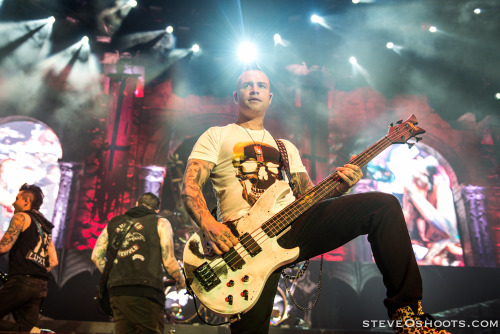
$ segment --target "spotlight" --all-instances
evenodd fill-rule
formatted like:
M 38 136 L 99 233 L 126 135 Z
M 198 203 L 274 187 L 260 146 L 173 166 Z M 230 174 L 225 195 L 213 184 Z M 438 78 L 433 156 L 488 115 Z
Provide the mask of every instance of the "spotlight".
M 166 32 L 170 34 L 174 33 L 173 32 L 173 27 L 172 26 L 168 26 L 166 29 Z
M 389 41 L 386 45 L 386 46 L 388 49 L 392 49 L 394 47 L 394 43 L 390 42 Z
M 475 8 L 477 9 L 474 9 L 474 13 L 478 15 L 483 11 L 479 8 Z
M 318 15 L 314 14 L 311 17 L 311 21 L 314 23 L 320 23 L 322 20 Z
M 198 44 L 194 44 L 191 48 L 192 52 L 196 53 L 200 51 L 200 48 Z
M 352 55 L 349 59 L 349 62 L 352 64 L 357 64 L 357 59 L 353 56 Z
M 437 30 L 438 29 L 434 26 L 430 26 L 429 29 L 430 32 L 435 33 Z
M 274 41 L 275 45 L 280 44 L 282 44 L 282 39 L 280 35 L 279 34 L 275 34 L 274 37 Z
M 89 43 L 89 38 L 86 36 L 84 36 L 81 40 L 82 45 L 88 45 Z
M 495 94 L 495 98 L 498 100 L 500 100 L 500 92 L 498 92 Z
M 55 18 L 56 17 L 52 16 L 48 18 L 47 17 L 47 21 L 50 25 L 51 24 L 55 22 Z
M 241 61 L 245 63 L 249 63 L 255 60 L 257 56 L 257 51 L 256 46 L 251 43 L 247 42 L 244 42 L 239 46 L 238 51 L 238 56 Z
M 323 17 L 319 16 L 315 14 L 311 16 L 311 22 L 315 23 L 313 24 L 318 24 L 327 29 L 331 29 L 331 27 L 328 23 L 325 17 Z
M 360 0 L 352 0 L 353 5 L 354 4 L 356 4 L 360 3 Z
M 133 0 L 129 0 L 128 3 L 129 6 L 135 8 L 137 5 L 137 1 Z

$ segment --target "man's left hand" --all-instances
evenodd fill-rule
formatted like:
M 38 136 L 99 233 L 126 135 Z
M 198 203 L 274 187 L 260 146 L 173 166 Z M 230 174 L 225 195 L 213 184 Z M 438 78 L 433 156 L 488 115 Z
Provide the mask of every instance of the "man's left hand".
M 337 189 L 341 192 L 345 193 L 362 178 L 363 174 L 360 167 L 356 165 L 352 164 L 347 164 L 342 167 L 337 167 L 337 173 L 342 180 L 344 181 Z M 351 161 L 357 156 L 355 155 L 351 156 Z

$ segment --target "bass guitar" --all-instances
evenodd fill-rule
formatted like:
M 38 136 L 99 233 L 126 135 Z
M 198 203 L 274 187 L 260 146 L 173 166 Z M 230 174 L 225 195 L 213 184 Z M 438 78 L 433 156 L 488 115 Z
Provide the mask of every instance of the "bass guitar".
M 216 314 L 225 317 L 233 317 L 245 312 L 255 305 L 269 276 L 277 269 L 296 260 L 299 254 L 299 248 L 285 249 L 278 244 L 277 240 L 300 215 L 324 198 L 343 182 L 337 173 L 333 173 L 299 198 L 280 211 L 275 210 L 275 202 L 291 191 L 287 181 L 277 181 L 263 193 L 249 211 L 239 219 L 225 223 L 240 241 L 237 245 L 222 255 L 216 255 L 211 249 L 203 232 L 199 231 L 192 235 L 185 245 L 183 258 L 186 281 L 190 289 L 206 307 Z M 389 133 L 348 163 L 362 167 L 392 144 L 399 143 L 407 143 L 413 136 L 418 142 L 421 138 L 415 136 L 426 132 L 418 127 L 416 116 L 412 115 L 405 123 L 401 120 L 389 126 Z

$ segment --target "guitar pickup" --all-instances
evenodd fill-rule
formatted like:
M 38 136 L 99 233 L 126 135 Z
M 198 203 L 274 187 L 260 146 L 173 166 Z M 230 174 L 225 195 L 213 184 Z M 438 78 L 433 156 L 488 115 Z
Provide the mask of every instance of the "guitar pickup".
M 199 282 L 207 292 L 211 290 L 216 286 L 222 282 L 220 280 L 217 276 L 214 270 L 205 262 L 205 263 L 200 266 L 193 271 L 194 276 L 198 279 Z
M 262 249 L 257 243 L 251 236 L 249 233 L 244 233 L 240 239 L 240 241 L 243 246 L 248 253 L 253 257 L 262 251 Z
M 235 271 L 242 268 L 242 267 L 245 263 L 245 262 L 241 256 L 236 252 L 234 248 L 232 248 L 222 256 L 225 261 L 233 271 Z

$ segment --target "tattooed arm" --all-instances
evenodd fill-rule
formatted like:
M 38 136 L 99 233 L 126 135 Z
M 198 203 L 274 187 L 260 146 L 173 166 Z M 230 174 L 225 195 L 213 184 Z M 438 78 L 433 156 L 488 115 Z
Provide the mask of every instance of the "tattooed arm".
M 169 221 L 163 217 L 158 220 L 158 233 L 160 238 L 161 254 L 163 264 L 169 276 L 173 278 L 176 282 L 176 286 L 177 290 L 184 289 L 186 288 L 185 278 L 181 271 L 179 264 L 176 260 L 173 252 L 174 248 L 173 234 L 171 225 Z
M 337 188 L 333 189 L 327 197 L 336 197 L 340 196 L 345 193 L 355 184 L 360 180 L 363 175 L 360 168 L 357 165 L 347 164 L 342 167 L 337 167 L 337 173 L 342 180 L 343 181 Z M 291 182 L 294 187 L 294 194 L 296 198 L 297 198 L 305 194 L 313 185 L 307 173 L 302 172 L 298 173 L 291 173 Z M 354 159 L 355 155 L 350 159 Z
M 305 194 L 308 190 L 314 186 L 311 181 L 308 174 L 304 172 L 300 172 L 298 173 L 291 173 L 291 182 L 293 186 L 293 192 L 295 197 L 298 198 Z
M 97 240 L 92 253 L 91 258 L 94 263 L 101 273 L 104 271 L 106 260 L 105 258 L 109 241 L 108 242 L 108 238 L 107 225 L 102 231 Z
M 210 242 L 215 252 L 219 255 L 227 251 L 238 243 L 238 240 L 225 225 L 215 220 L 208 209 L 207 205 L 202 193 L 203 184 L 207 181 L 215 164 L 207 161 L 196 159 L 190 159 L 186 167 L 183 182 L 183 189 L 181 194 L 184 202 L 184 205 L 192 219 L 196 222 Z
M 11 219 L 9 227 L 5 233 L 0 241 L 0 255 L 6 253 L 10 250 L 17 240 L 19 236 L 19 234 L 27 228 L 31 222 L 31 219 L 28 214 L 22 212 L 18 212 Z

